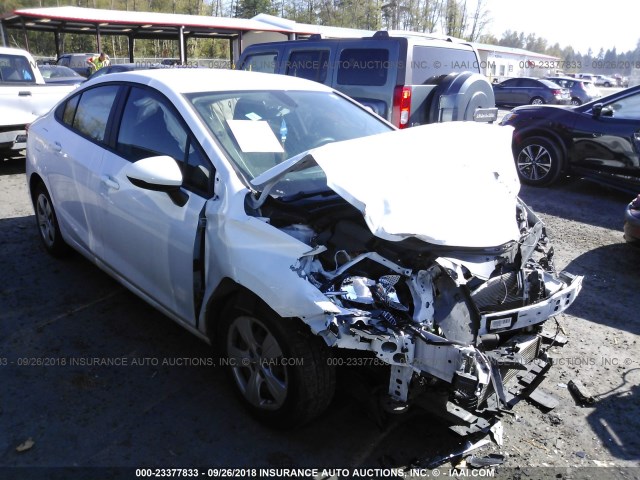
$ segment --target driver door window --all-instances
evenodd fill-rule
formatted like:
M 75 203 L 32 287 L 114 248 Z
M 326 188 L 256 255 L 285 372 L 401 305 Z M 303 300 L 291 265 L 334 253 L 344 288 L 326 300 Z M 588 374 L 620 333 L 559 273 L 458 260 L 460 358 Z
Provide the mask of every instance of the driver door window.
M 182 171 L 184 180 L 183 187 L 205 196 L 210 196 L 212 187 L 211 181 L 213 168 L 195 139 L 172 108 L 168 104 L 165 99 L 153 91 L 134 87 L 131 91 L 124 110 L 117 140 L 116 149 L 120 155 L 131 161 L 136 161 L 143 158 L 164 155 L 170 156 L 176 160 Z

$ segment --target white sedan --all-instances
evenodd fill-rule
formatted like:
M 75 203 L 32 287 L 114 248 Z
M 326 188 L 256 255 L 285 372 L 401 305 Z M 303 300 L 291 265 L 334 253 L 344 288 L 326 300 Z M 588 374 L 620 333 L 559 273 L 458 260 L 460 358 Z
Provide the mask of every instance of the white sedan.
M 431 389 L 449 391 L 448 403 L 478 415 L 488 405 L 508 405 L 503 384 L 512 372 L 545 359 L 540 333 L 543 322 L 569 307 L 580 290 L 581 278 L 554 271 L 552 253 L 542 222 L 518 197 L 519 185 L 511 154 L 511 129 L 471 122 L 440 124 L 399 130 L 345 96 L 322 85 L 297 78 L 238 71 L 170 69 L 111 74 L 88 82 L 29 127 L 26 175 L 43 244 L 52 255 L 61 256 L 73 248 L 191 332 L 220 348 L 220 357 L 250 412 L 278 428 L 298 425 L 320 414 L 329 405 L 335 387 L 336 365 L 388 365 L 387 405 L 396 411 Z

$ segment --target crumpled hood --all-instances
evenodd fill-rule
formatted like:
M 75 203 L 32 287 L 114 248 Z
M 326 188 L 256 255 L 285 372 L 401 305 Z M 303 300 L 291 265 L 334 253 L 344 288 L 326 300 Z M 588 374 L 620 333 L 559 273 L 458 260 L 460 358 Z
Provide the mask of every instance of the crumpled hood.
M 289 159 L 259 176 L 252 183 L 257 186 L 267 186 L 287 172 L 304 168 L 314 160 L 325 172 L 328 186 L 363 213 L 366 222 L 373 234 L 387 240 L 398 241 L 411 236 L 436 245 L 463 247 L 492 247 L 519 239 L 520 235 L 516 219 L 516 207 L 519 183 L 511 149 L 513 128 L 473 122 L 445 122 L 329 144 Z

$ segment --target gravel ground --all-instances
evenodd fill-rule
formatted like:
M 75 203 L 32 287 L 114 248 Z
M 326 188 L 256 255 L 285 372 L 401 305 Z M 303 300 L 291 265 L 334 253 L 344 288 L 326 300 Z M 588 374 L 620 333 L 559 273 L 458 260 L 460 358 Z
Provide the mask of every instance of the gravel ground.
M 274 432 L 255 424 L 239 407 L 219 370 L 139 367 L 122 370 L 103 368 L 19 368 L 14 365 L 0 366 L 0 467 L 59 466 L 138 466 L 317 467 L 401 467 L 446 451 L 456 443 L 436 418 L 416 412 L 380 428 L 368 418 L 359 403 L 340 390 L 329 412 L 317 421 L 293 433 Z M 639 264 L 640 250 L 624 243 L 622 236 L 623 210 L 630 197 L 585 181 L 569 180 L 552 189 L 521 188 L 521 196 L 544 219 L 555 246 L 557 267 L 585 277 L 582 292 L 573 306 L 557 319 L 570 342 L 562 348 L 553 347 L 551 356 L 557 360 L 542 388 L 559 399 L 559 406 L 547 413 L 523 401 L 504 420 L 504 446 L 487 445 L 478 454 L 507 453 L 506 465 L 519 478 L 574 478 L 557 470 L 566 467 L 605 467 L 592 475 L 637 478 L 640 470 L 620 471 L 624 467 L 640 467 L 640 367 Z M 0 162 L 0 358 L 98 355 L 152 357 L 207 356 L 208 350 L 202 343 L 147 306 L 79 256 L 65 262 L 49 259 L 39 244 L 24 181 L 24 161 Z M 566 387 L 571 379 L 579 379 L 596 398 L 593 406 L 579 406 Z M 35 444 L 21 453 L 15 449 L 30 437 Z M 0 478 L 23 478 L 17 469 L 0 474 Z M 462 215 L 473 214 L 473 201 Z M 530 470 L 539 467 L 552 467 L 556 470 Z

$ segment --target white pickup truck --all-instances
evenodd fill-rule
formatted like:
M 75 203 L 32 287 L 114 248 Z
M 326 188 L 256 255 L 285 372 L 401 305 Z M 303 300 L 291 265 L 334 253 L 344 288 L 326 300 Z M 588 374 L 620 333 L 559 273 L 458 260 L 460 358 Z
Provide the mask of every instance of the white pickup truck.
M 69 92 L 77 87 L 73 85 L 46 85 L 33 57 L 26 51 L 19 49 L 0 47 L 0 160 L 19 156 L 21 151 L 26 147 L 26 126 L 48 111 Z

